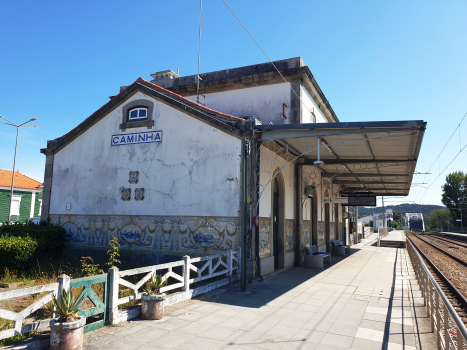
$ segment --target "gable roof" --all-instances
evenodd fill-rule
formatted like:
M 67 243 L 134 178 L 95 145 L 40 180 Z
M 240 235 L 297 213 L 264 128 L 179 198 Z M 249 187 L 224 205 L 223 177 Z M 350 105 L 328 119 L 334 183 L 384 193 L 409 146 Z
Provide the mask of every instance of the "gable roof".
M 52 154 L 60 150 L 103 118 L 134 94 L 139 91 L 158 100 L 168 104 L 177 109 L 207 123 L 232 135 L 238 137 L 244 135 L 242 122 L 246 119 L 233 116 L 213 110 L 190 100 L 157 85 L 147 81 L 140 77 L 132 84 L 124 89 L 117 95 L 81 123 L 76 127 L 66 134 L 54 140 L 47 141 L 47 148 L 41 149 L 41 153 L 48 154 Z
M 14 188 L 17 189 L 19 188 L 24 189 L 40 190 L 43 183 L 39 182 L 22 174 L 17 171 L 15 173 Z M 12 179 L 12 171 L 0 169 L 0 187 L 11 187 Z

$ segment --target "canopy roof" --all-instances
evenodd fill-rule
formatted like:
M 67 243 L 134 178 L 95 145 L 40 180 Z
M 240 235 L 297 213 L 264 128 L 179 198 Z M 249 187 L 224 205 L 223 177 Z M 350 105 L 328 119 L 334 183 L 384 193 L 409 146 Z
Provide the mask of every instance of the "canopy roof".
M 277 149 L 277 144 L 293 157 L 298 157 L 304 165 L 314 165 L 318 157 L 318 140 L 320 140 L 320 158 L 324 163 L 318 166 L 326 177 L 333 178 L 333 183 L 343 185 L 345 189 L 343 193 L 350 196 L 366 196 L 370 195 L 385 196 L 408 196 L 426 125 L 425 121 L 391 121 L 389 122 L 360 122 L 338 123 L 298 124 L 256 126 L 261 132 L 262 144 L 271 149 Z

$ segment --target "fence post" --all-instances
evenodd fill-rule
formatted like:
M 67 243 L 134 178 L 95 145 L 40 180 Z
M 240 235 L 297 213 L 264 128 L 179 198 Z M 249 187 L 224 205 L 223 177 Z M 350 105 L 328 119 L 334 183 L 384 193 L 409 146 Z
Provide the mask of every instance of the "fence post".
M 64 274 L 57 278 L 58 286 L 57 299 L 59 299 L 62 293 L 62 290 L 68 291 L 70 289 L 70 285 L 71 281 L 70 277 Z
M 183 264 L 183 269 L 184 285 L 182 290 L 187 293 L 190 289 L 190 256 L 186 255 L 184 257 L 183 255 L 184 266 Z
M 450 346 L 449 325 L 449 315 L 447 307 L 443 302 L 443 311 L 444 331 L 444 348 L 449 350 Z
M 435 288 L 431 281 L 430 281 L 429 285 L 430 285 L 429 295 L 430 305 L 430 318 L 431 328 L 431 332 L 434 332 L 434 314 L 433 316 L 434 307 L 433 292 L 435 292 Z
M 463 336 L 458 326 L 457 329 L 457 349 L 463 350 L 465 348 L 463 347 L 464 341 Z
M 437 290 L 435 295 L 436 311 L 436 335 L 437 349 L 440 350 L 441 350 L 441 334 L 440 336 L 441 326 L 440 307 L 439 298 L 439 294 Z
M 232 259 L 233 252 L 231 248 L 229 251 L 228 249 L 228 255 L 227 255 L 229 270 L 229 274 L 230 278 L 232 276 L 233 264 L 233 257 Z
M 70 277 L 64 274 L 63 274 L 57 278 L 58 285 L 57 290 L 57 294 L 56 296 L 58 301 L 60 298 L 63 290 L 67 291 L 70 289 L 70 285 L 71 281 Z M 56 315 L 54 312 L 52 315 L 52 318 L 56 319 Z
M 119 269 L 116 267 L 111 267 L 108 271 L 108 288 L 109 298 L 108 296 L 109 303 L 108 307 L 109 321 L 112 324 L 119 324 L 118 309 L 119 287 Z

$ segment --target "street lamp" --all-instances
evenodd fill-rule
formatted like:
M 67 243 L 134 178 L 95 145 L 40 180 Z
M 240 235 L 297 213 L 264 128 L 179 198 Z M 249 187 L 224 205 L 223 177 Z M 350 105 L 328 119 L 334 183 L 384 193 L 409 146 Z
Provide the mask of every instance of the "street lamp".
M 15 169 L 16 158 L 19 129 L 21 127 L 39 127 L 37 126 L 26 126 L 24 125 L 28 123 L 37 120 L 37 118 L 33 118 L 19 125 L 16 124 L 7 119 L 0 115 L 0 118 L 8 122 L 1 122 L 7 125 L 13 126 L 17 128 L 16 140 L 15 151 L 13 169 L 12 180 L 11 187 L 10 202 L 8 218 L 8 222 L 10 222 L 11 216 L 11 211 L 13 196 L 14 181 Z

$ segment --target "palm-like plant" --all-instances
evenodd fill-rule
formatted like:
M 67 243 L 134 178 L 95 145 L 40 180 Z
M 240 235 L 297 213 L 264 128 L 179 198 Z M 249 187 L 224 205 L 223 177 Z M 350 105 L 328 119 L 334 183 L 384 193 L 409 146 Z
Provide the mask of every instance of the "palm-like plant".
M 161 294 L 160 291 L 161 288 L 166 285 L 167 281 L 163 281 L 163 280 L 162 276 L 155 273 L 151 276 L 151 277 L 149 281 L 145 284 L 144 292 L 146 292 L 148 296 L 156 296 Z
M 71 289 L 67 291 L 63 289 L 58 301 L 54 294 L 52 297 L 52 304 L 49 308 L 49 311 L 58 315 L 59 319 L 57 320 L 60 322 L 72 322 L 78 318 L 78 307 L 82 301 L 83 301 L 87 294 L 85 294 L 80 298 L 76 300 L 73 294 Z

